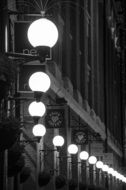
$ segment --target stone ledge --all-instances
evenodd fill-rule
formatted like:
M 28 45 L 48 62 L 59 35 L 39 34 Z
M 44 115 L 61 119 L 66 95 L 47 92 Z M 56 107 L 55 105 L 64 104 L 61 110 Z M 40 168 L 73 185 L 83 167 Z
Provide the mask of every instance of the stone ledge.
M 73 86 L 69 78 L 68 77 L 64 77 L 63 80 L 63 85 L 66 90 L 73 96 Z
M 48 61 L 47 63 L 46 70 L 47 68 L 49 72 L 53 74 L 56 79 L 63 85 L 62 75 L 60 70 L 57 64 L 55 63 L 57 62 L 52 61 Z
M 93 120 L 96 121 L 96 114 L 94 110 L 92 108 L 90 111 L 90 115 Z
M 79 90 L 74 90 L 74 97 L 77 102 L 82 106 L 83 106 L 83 100 L 81 94 Z
M 91 109 L 89 105 L 87 100 L 84 100 L 83 102 L 83 106 L 85 110 L 89 113 L 90 113 L 90 109 Z

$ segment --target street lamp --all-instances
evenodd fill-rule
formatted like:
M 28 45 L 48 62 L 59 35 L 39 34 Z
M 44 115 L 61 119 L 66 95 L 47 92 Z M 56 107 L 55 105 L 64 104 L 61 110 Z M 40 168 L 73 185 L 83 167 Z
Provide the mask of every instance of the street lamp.
M 114 171 L 114 169 L 113 168 L 109 168 L 108 170 L 108 174 L 111 174 L 112 175 Z
M 53 145 L 57 147 L 62 147 L 64 143 L 64 138 L 62 136 L 58 135 L 54 137 L 53 140 Z
M 28 37 L 28 39 L 30 43 L 33 47 L 48 47 L 52 48 L 56 43 L 58 39 L 58 30 L 55 24 L 51 21 L 46 18 L 42 18 L 37 20 L 33 22 L 32 22 L 28 29 L 27 35 Z
M 103 166 L 103 162 L 99 160 L 99 161 L 96 162 L 96 169 L 97 167 L 96 172 L 96 179 L 98 184 L 102 183 L 101 182 L 102 176 L 102 171 L 101 170 Z
M 96 175 L 95 172 L 95 165 L 97 161 L 97 158 L 96 157 L 92 155 L 93 156 L 91 156 L 88 158 L 89 168 L 90 183 L 93 184 L 94 184 L 94 176 Z
M 104 173 L 105 187 L 108 187 L 109 183 L 109 178 L 108 177 L 110 176 L 107 175 L 108 173 L 109 166 L 105 164 L 103 164 L 102 171 L 106 173 Z
M 36 72 L 32 74 L 29 79 L 29 86 L 32 91 L 37 92 L 45 92 L 50 88 L 51 82 L 50 78 L 49 77 L 46 73 L 42 72 Z
M 34 101 L 31 103 L 30 104 L 28 108 L 29 114 L 33 117 L 42 117 L 45 113 L 46 109 L 44 104 L 42 102 L 38 102 Z
M 107 172 L 108 172 L 109 166 L 105 164 L 103 164 L 102 169 L 102 171 Z
M 31 45 L 36 49 L 38 53 L 41 58 L 42 61 L 45 61 L 45 58 L 47 58 L 49 53 L 50 53 L 50 49 L 55 45 L 58 39 L 58 30 L 55 24 L 50 20 L 46 18 L 43 17 L 39 19 L 31 23 L 31 24 L 28 29 L 27 34 L 28 39 Z
M 96 168 L 101 169 L 102 169 L 103 166 L 103 162 L 101 161 L 97 161 L 96 164 Z
M 78 149 L 77 145 L 73 144 L 71 144 L 68 146 L 68 150 L 69 154 L 77 154 L 78 150 Z
M 97 160 L 98 159 L 94 156 L 90 156 L 88 160 L 89 164 L 93 164 L 92 165 L 96 164 Z
M 54 167 L 56 172 L 54 173 L 55 175 L 59 174 L 59 159 L 56 158 L 59 158 L 59 155 L 61 148 L 64 144 L 64 138 L 62 136 L 58 135 L 56 135 L 53 139 L 52 141 L 54 146 L 57 148 L 53 150 L 57 150 L 56 151 L 54 154 L 54 161 L 55 159 L 54 163 Z
M 46 129 L 44 125 L 40 124 L 37 124 L 33 126 L 32 132 L 35 137 L 43 137 L 45 135 L 46 131 Z
M 80 152 L 79 156 L 81 160 L 87 160 L 89 156 L 88 152 L 87 151 L 84 151 Z
M 116 177 L 117 173 L 117 171 L 113 170 L 112 175 L 114 177 Z

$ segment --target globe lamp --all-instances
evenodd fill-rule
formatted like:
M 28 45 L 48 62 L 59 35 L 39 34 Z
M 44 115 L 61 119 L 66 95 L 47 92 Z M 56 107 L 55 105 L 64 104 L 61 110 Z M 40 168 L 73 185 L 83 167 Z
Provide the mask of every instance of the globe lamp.
M 76 154 L 78 152 L 78 148 L 77 145 L 73 144 L 71 144 L 68 146 L 68 150 L 69 154 Z
M 98 159 L 94 156 L 90 156 L 88 160 L 89 164 L 93 164 L 92 165 L 96 164 L 97 160 Z
M 29 106 L 28 110 L 30 115 L 33 117 L 42 117 L 45 113 L 46 109 L 44 104 L 41 102 L 39 102 L 33 101 Z
M 33 126 L 32 132 L 34 136 L 39 137 L 43 137 L 45 134 L 46 133 L 46 129 L 44 125 L 41 124 L 37 124 Z
M 41 18 L 32 22 L 28 29 L 27 36 L 30 43 L 33 47 L 41 47 L 43 46 L 52 48 L 56 43 L 58 39 L 58 30 L 55 24 L 50 20 L 46 18 Z
M 89 156 L 88 152 L 86 151 L 81 151 L 79 155 L 80 159 L 83 160 L 87 160 Z
M 109 166 L 105 164 L 103 164 L 102 171 L 107 172 L 108 172 Z
M 53 145 L 57 147 L 62 147 L 64 143 L 64 138 L 62 136 L 58 135 L 54 137 L 53 140 Z
M 42 72 L 36 72 L 32 74 L 29 79 L 29 86 L 32 91 L 37 92 L 45 92 L 50 88 L 51 82 L 50 78 L 49 77 L 46 73 Z
M 103 162 L 102 161 L 98 161 L 96 162 L 96 166 L 98 169 L 102 169 L 103 165 Z

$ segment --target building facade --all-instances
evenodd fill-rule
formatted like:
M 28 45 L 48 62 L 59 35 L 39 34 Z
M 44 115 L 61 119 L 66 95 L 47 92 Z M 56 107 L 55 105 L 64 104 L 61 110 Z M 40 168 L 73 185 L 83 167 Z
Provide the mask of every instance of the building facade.
M 47 106 L 47 113 L 41 120 L 45 124 L 47 131 L 45 136 L 41 139 L 40 143 L 30 142 L 25 143 L 23 154 L 25 162 L 24 167 L 30 168 L 30 175 L 28 179 L 21 181 L 21 170 L 14 175 L 7 176 L 7 165 L 4 160 L 5 169 L 1 167 L 3 178 L 2 177 L 1 189 L 5 186 L 8 190 L 43 189 L 84 189 L 84 184 L 89 185 L 93 185 L 109 189 L 124 189 L 124 183 L 110 176 L 97 171 L 95 166 L 92 167 L 88 162 L 82 163 L 79 157 L 79 153 L 74 156 L 70 156 L 67 151 L 67 148 L 70 143 L 78 144 L 79 152 L 86 149 L 90 155 L 94 155 L 99 159 L 125 176 L 125 81 L 126 83 L 125 74 L 125 14 L 123 10 L 125 6 L 125 2 L 121 1 L 107 0 L 96 0 L 54 1 L 53 0 L 47 1 L 20 1 L 16 0 L 12 2 L 3 1 L 1 4 L 0 26 L 1 40 L 0 49 L 18 68 L 17 76 L 8 95 L 18 97 L 20 101 L 10 100 L 10 110 L 14 107 L 14 116 L 19 119 L 22 124 L 22 132 L 20 136 L 20 141 L 33 139 L 32 128 L 33 123 L 31 118 L 28 113 L 28 106 L 33 98 L 33 93 L 29 93 L 28 80 L 29 75 L 35 71 L 44 69 L 49 75 L 51 79 L 51 88 L 44 97 L 43 99 Z M 51 51 L 51 58 L 47 59 L 45 67 L 38 60 L 33 62 L 31 58 L 23 55 L 36 55 L 37 51 L 27 43 L 27 38 L 26 33 L 30 22 L 41 16 L 39 14 L 42 9 L 46 11 L 47 16 L 55 22 L 58 27 L 59 33 L 59 37 L 58 42 Z M 65 144 L 59 152 L 55 151 L 52 142 L 52 138 L 57 134 L 62 135 L 65 140 Z M 1 108 L 3 110 L 3 103 L 6 99 L 2 97 Z M 1 152 L 1 159 L 3 160 L 3 152 Z M 6 156 L 7 161 L 10 158 Z

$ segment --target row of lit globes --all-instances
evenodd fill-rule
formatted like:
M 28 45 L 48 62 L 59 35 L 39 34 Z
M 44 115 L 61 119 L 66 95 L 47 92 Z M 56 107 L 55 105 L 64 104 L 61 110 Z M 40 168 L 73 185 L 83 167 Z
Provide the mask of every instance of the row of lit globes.
M 46 73 L 42 72 L 37 72 L 33 74 L 32 74 L 30 78 L 29 79 L 29 86 L 30 88 L 33 92 L 44 93 L 50 88 L 51 82 L 49 77 Z M 108 165 L 102 163 L 104 162 L 100 161 L 97 161 L 97 158 L 94 156 L 89 156 L 88 152 L 84 151 L 82 151 L 81 153 L 80 151 L 79 157 L 80 159 L 85 161 L 88 160 L 89 164 L 95 165 L 96 167 L 97 168 L 102 170 L 102 171 L 107 173 L 110 174 L 117 179 L 121 180 L 121 181 L 126 183 L 126 177 L 125 177 L 121 174 L 108 166 Z M 46 111 L 46 107 L 42 101 L 40 101 L 34 100 L 29 106 L 29 112 L 32 117 L 43 117 Z M 44 125 L 40 123 L 39 123 L 35 125 L 34 124 L 32 132 L 34 136 L 41 137 L 42 137 L 45 135 L 46 131 L 46 129 Z M 62 136 L 58 135 L 53 138 L 53 145 L 56 147 L 62 147 L 64 143 L 64 139 Z M 68 147 L 68 153 L 71 154 L 77 154 L 78 150 L 78 149 L 77 145 L 73 144 L 70 144 Z
M 43 11 L 42 18 L 36 20 L 31 23 L 28 29 L 27 35 L 29 43 L 35 48 L 39 47 L 39 48 L 43 47 L 47 47 L 52 48 L 56 43 L 58 39 L 59 34 L 57 26 L 50 20 L 46 18 L 45 19 L 45 14 Z M 46 73 L 42 72 L 36 72 L 32 74 L 29 79 L 29 86 L 32 91 L 36 93 L 42 93 L 42 94 L 47 92 L 51 85 L 51 81 L 49 77 Z M 37 101 L 34 101 L 30 104 L 28 109 L 29 113 L 33 118 L 38 117 L 43 117 L 46 111 L 46 107 L 44 103 L 40 100 L 35 100 Z M 34 126 L 32 131 L 34 136 L 41 137 L 45 135 L 46 131 L 46 129 L 44 125 L 39 123 L 35 125 Z M 40 49 L 43 50 L 43 49 L 44 48 Z
M 92 155 L 93 156 L 89 156 L 89 153 L 86 151 L 81 151 L 79 154 L 79 156 L 80 160 L 84 161 L 88 161 L 89 164 L 94 165 L 95 165 L 97 169 L 102 170 L 102 171 L 108 173 L 106 174 L 111 175 L 117 179 L 125 183 L 126 183 L 126 177 L 115 170 L 102 162 L 103 161 L 97 160 L 97 158 L 96 157 Z M 54 137 L 53 140 L 53 144 L 54 146 L 59 147 L 63 146 L 64 142 L 64 138 L 62 136 L 58 135 Z M 75 144 L 70 144 L 67 149 L 68 153 L 72 155 L 74 155 L 78 153 L 78 146 Z
M 49 20 L 45 18 L 41 18 L 33 22 L 30 26 L 28 32 L 28 39 L 31 44 L 33 47 L 42 46 L 46 46 L 50 47 L 50 48 L 54 46 L 58 39 L 58 30 L 55 24 Z M 50 87 L 50 83 L 51 85 L 50 79 L 48 75 L 42 72 L 36 72 L 30 77 L 29 81 L 29 85 L 32 91 L 36 92 L 40 92 L 45 93 Z M 88 152 L 84 151 L 83 151 L 81 152 L 80 152 L 79 156 L 81 160 L 88 160 L 89 164 L 95 164 L 97 168 L 102 170 L 103 171 L 108 173 L 120 180 L 126 183 L 126 178 L 121 174 L 116 171 L 112 168 L 111 169 L 108 165 L 104 165 L 102 161 L 97 161 L 97 158 L 94 156 L 89 156 Z M 35 101 L 30 104 L 29 108 L 29 112 L 32 117 L 43 117 L 46 111 L 46 108 L 43 102 L 39 101 Z M 45 135 L 46 131 L 46 129 L 44 125 L 37 123 L 33 128 L 33 132 L 34 136 L 38 136 L 41 137 Z M 58 135 L 53 138 L 53 142 L 54 146 L 59 147 L 63 146 L 64 142 L 64 138 Z M 71 154 L 76 154 L 78 151 L 78 147 L 74 144 L 72 144 L 68 146 L 68 152 Z
M 47 92 L 51 85 L 51 81 L 49 76 L 45 73 L 40 71 L 38 72 L 36 72 L 31 75 L 28 82 L 29 84 L 30 89 L 36 94 L 38 93 L 39 97 L 39 99 L 37 95 L 35 101 L 31 102 L 28 108 L 29 113 L 33 118 L 38 118 L 38 123 L 33 126 L 32 131 L 34 136 L 39 137 L 43 137 L 45 135 L 46 131 L 46 129 L 44 125 L 40 123 L 39 122 L 39 118 L 41 118 L 45 115 L 46 111 L 46 107 L 44 103 L 41 100 L 41 96 L 45 93 Z

